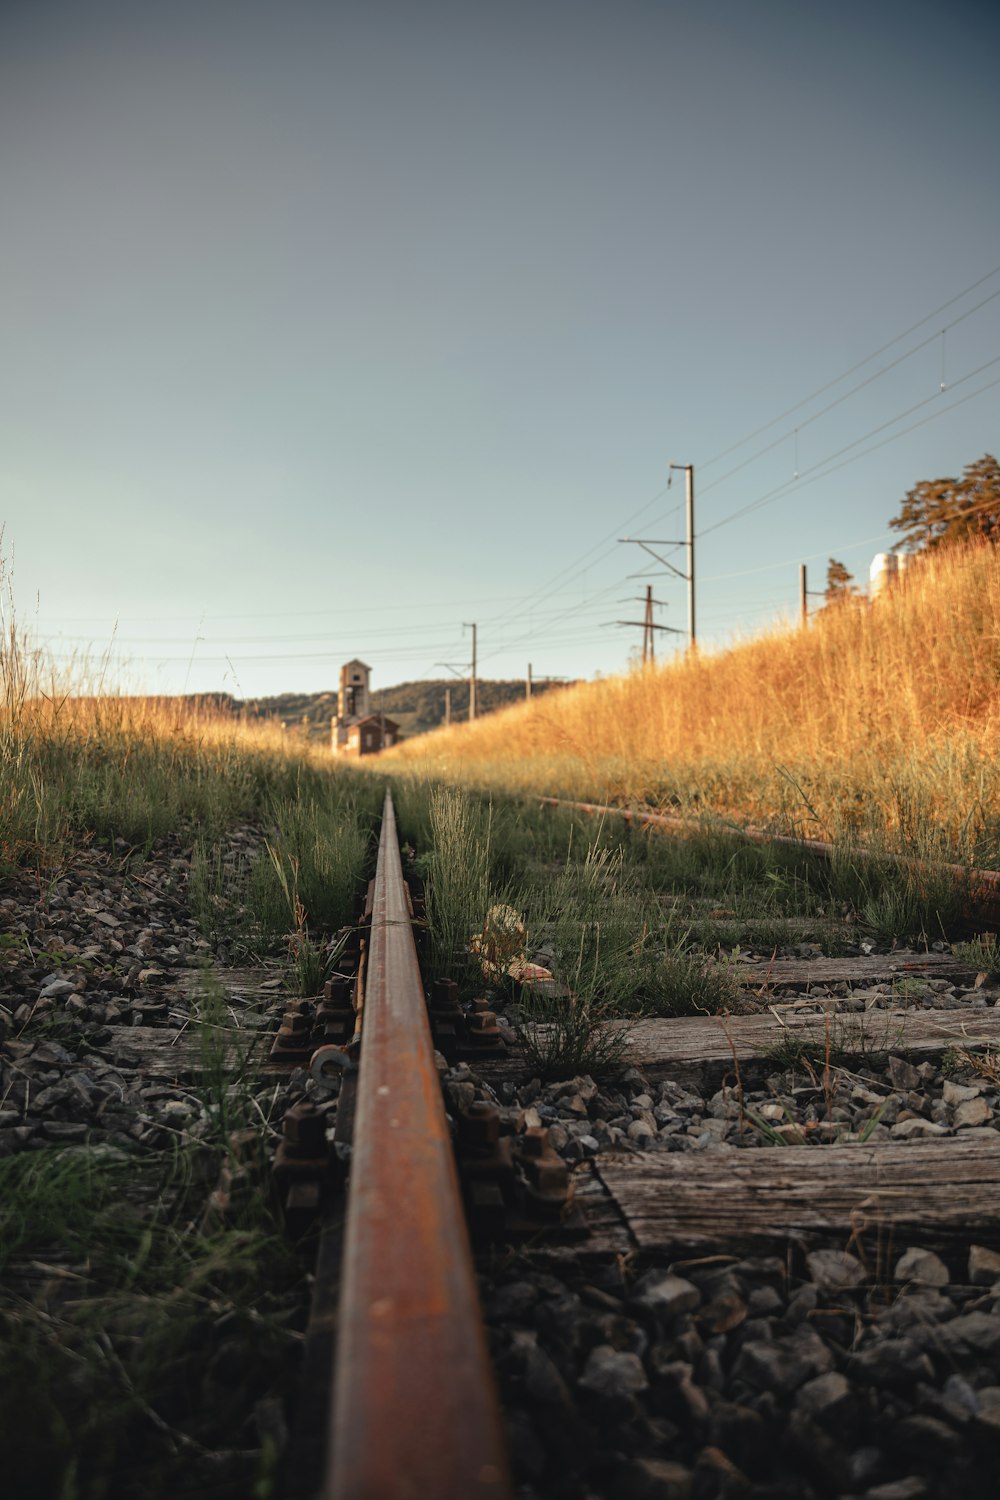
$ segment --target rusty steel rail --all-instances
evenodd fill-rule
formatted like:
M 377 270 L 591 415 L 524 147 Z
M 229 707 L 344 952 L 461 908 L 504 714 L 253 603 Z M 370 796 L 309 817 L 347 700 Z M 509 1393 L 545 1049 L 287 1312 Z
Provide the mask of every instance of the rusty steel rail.
M 965 890 L 969 915 L 1000 924 L 1000 872 L 982 870 L 945 862 L 926 860 L 890 852 L 871 851 L 859 845 L 847 851 L 832 843 L 801 837 L 772 834 L 762 830 L 733 823 L 720 823 L 714 830 L 760 845 L 772 844 L 797 851 L 814 853 L 830 860 L 838 853 L 848 852 L 859 861 L 882 861 L 919 872 L 925 870 L 951 876 Z M 628 823 L 668 828 L 683 832 L 701 831 L 706 826 L 700 820 L 636 809 L 543 796 L 538 799 L 543 806 L 561 807 L 594 815 L 614 814 Z
M 332 1418 L 324 1497 L 336 1500 L 509 1500 L 511 1489 L 502 1425 L 478 1302 L 475 1278 L 403 880 L 392 799 L 386 792 L 372 914 L 335 1364 Z

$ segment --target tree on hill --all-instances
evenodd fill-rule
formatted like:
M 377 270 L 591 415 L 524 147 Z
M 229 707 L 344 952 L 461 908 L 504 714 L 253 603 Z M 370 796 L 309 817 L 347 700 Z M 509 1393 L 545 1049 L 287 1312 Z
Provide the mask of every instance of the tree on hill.
M 889 525 L 904 534 L 893 550 L 921 551 L 982 536 L 995 543 L 1000 541 L 1000 463 L 989 453 L 966 467 L 961 479 L 951 477 L 919 482 L 908 492 L 898 515 L 890 520 Z
M 857 593 L 853 576 L 842 562 L 830 557 L 827 570 L 824 598 L 827 605 L 844 602 Z

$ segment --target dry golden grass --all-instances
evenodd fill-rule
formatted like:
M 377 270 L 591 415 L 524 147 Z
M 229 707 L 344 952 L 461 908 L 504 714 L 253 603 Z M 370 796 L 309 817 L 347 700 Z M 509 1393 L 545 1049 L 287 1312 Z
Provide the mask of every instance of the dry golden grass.
M 21 717 L 22 728 L 49 739 L 68 738 L 81 744 L 119 742 L 140 745 L 174 746 L 178 751 L 203 750 L 221 751 L 236 746 L 242 751 L 329 763 L 330 757 L 325 747 L 313 746 L 303 737 L 284 731 L 278 721 L 235 717 L 210 697 L 148 697 L 111 694 L 46 696 L 27 699 Z
M 330 753 L 273 723 L 237 720 L 211 699 L 170 699 L 110 694 L 68 675 L 55 677 L 42 657 L 9 627 L 0 638 L 0 867 L 57 863 L 70 837 L 120 838 L 141 845 L 180 829 L 209 831 L 302 799 L 321 798 L 345 790 L 350 768 L 334 768 Z
M 780 629 L 716 654 L 697 654 L 666 665 L 575 688 L 407 742 L 388 757 L 400 769 L 514 791 L 561 793 L 694 809 L 832 838 L 854 835 L 990 863 L 1000 858 L 1000 675 L 1000 555 L 987 544 L 943 552 L 910 569 L 899 587 L 870 605 L 864 600 L 821 611 L 809 626 Z

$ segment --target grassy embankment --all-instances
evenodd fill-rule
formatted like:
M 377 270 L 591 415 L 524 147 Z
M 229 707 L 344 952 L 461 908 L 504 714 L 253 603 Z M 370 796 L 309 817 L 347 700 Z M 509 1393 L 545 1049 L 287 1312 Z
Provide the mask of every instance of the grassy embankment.
M 380 801 L 373 783 L 350 767 L 333 765 L 328 752 L 283 734 L 274 724 L 236 721 L 209 701 L 126 697 L 81 691 L 46 678 L 44 660 L 31 653 L 12 627 L 0 643 L 0 871 L 32 870 L 49 881 L 77 847 L 99 847 L 118 857 L 139 857 L 167 838 L 192 846 L 192 893 L 206 918 L 238 895 L 251 902 L 242 912 L 244 940 L 265 943 L 304 907 L 319 928 L 350 920 L 352 899 L 369 853 L 369 831 Z M 223 872 L 219 854 L 229 831 L 243 823 L 261 829 L 271 853 L 239 870 Z
M 901 587 L 869 606 L 864 600 L 821 611 L 806 628 L 785 628 L 716 654 L 703 653 L 615 679 L 585 685 L 405 743 L 383 760 L 397 770 L 514 793 L 541 792 L 715 816 L 833 841 L 861 842 L 994 868 L 1000 863 L 1000 554 L 987 545 L 946 551 L 911 570 Z
M 0 1402 L 10 1420 L 6 1470 L 10 1493 L 105 1497 L 273 1495 L 286 1407 L 294 1399 L 302 1313 L 308 1298 L 304 1264 L 289 1248 L 268 1198 L 266 1168 L 274 1135 L 273 1093 L 226 1066 L 220 1040 L 230 1016 L 209 974 L 191 991 L 190 1020 L 206 1061 L 200 1078 L 185 1089 L 189 1124 L 162 1131 L 164 1143 L 49 1145 L 32 1126 L 3 1132 L 0 1179 Z M 47 907 L 65 877 L 101 888 L 102 869 L 139 881 L 163 871 L 212 938 L 224 941 L 230 960 L 267 960 L 291 987 L 317 988 L 327 934 L 345 921 L 370 860 L 372 815 L 380 802 L 376 785 L 264 726 L 251 728 L 198 704 L 118 698 L 55 687 L 13 630 L 0 644 L 0 890 L 15 911 Z M 24 1021 L 8 994 L 0 1003 L 7 1122 L 34 1043 L 49 1043 L 77 1058 L 84 1080 L 109 1031 L 37 1003 Z M 61 951 L 30 945 L 33 983 L 75 960 Z M 92 981 L 116 987 L 122 972 L 110 951 Z M 15 921 L 4 941 L 23 950 Z

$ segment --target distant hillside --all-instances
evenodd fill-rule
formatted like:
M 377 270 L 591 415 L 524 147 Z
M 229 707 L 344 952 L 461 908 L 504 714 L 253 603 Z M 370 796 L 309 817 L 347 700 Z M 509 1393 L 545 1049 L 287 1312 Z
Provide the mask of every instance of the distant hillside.
M 468 718 L 469 700 L 469 685 L 466 679 L 418 681 L 372 691 L 373 708 L 397 720 L 404 736 L 417 735 L 444 724 L 446 691 L 450 689 L 452 721 L 464 721 Z M 525 697 L 525 684 L 523 680 L 477 680 L 477 716 L 485 716 Z M 533 696 L 566 685 L 560 682 L 535 682 Z
M 465 679 L 411 681 L 372 692 L 373 709 L 397 720 L 404 737 L 420 734 L 444 724 L 446 691 L 450 688 L 452 720 L 457 721 L 468 719 L 469 685 Z M 329 690 L 317 694 L 291 693 L 244 701 L 223 694 L 214 699 L 221 709 L 243 714 L 252 719 L 273 719 L 316 740 L 327 739 L 336 710 L 336 690 Z M 524 680 L 478 680 L 477 685 L 477 716 L 485 716 L 526 696 Z M 540 681 L 533 684 L 533 694 L 539 695 L 565 685 L 560 682 Z

